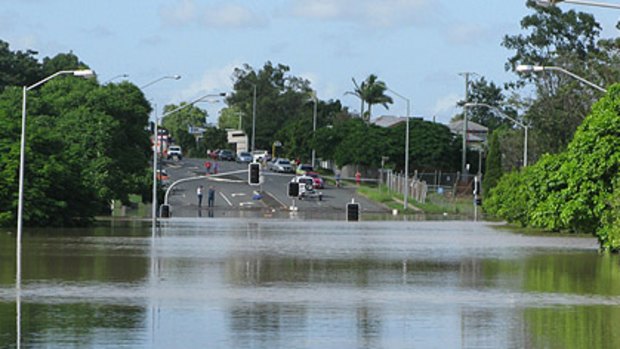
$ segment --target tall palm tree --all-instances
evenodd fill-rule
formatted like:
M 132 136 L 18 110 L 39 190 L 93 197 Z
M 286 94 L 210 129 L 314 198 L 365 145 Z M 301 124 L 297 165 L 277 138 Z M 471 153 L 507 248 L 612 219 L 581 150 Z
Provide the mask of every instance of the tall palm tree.
M 348 94 L 353 95 L 359 98 L 361 102 L 360 113 L 360 117 L 363 118 L 364 116 L 364 106 L 366 89 L 365 82 L 358 84 L 355 79 L 356 78 L 352 78 L 353 83 L 355 87 L 356 88 L 352 91 L 347 91 L 344 95 Z
M 360 115 L 367 123 L 371 117 L 372 104 L 381 104 L 387 109 L 389 109 L 388 104 L 394 103 L 391 97 L 385 94 L 387 87 L 383 81 L 379 81 L 377 75 L 371 74 L 359 85 L 354 78 L 352 80 L 355 87 L 353 91 L 346 92 L 345 94 L 349 94 L 357 96 L 361 101 Z M 368 110 L 364 112 L 364 103 L 368 104 Z
M 385 94 L 387 88 L 386 84 L 382 81 L 378 80 L 377 76 L 371 73 L 365 81 L 365 88 L 366 90 L 364 94 L 365 101 L 368 105 L 368 112 L 364 120 L 369 121 L 371 117 L 371 113 L 372 105 L 377 104 L 381 104 L 387 109 L 389 109 L 388 104 L 393 104 L 393 99 L 389 96 Z

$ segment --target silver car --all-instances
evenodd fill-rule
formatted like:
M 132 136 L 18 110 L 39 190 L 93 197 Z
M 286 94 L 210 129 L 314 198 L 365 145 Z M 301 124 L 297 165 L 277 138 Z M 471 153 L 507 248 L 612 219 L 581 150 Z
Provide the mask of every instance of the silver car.
M 279 158 L 269 163 L 269 168 L 271 171 L 283 173 L 293 173 L 293 168 L 289 160 L 280 158 Z

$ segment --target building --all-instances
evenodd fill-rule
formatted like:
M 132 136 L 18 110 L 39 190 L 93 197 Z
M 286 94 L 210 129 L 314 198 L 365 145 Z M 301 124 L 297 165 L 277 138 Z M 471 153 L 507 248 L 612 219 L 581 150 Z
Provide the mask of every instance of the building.
M 466 140 L 470 148 L 476 150 L 480 150 L 486 144 L 488 135 L 488 128 L 479 124 L 469 120 L 467 123 L 467 131 Z M 451 122 L 448 126 L 453 134 L 462 135 L 464 126 L 463 124 L 463 120 L 457 120 Z

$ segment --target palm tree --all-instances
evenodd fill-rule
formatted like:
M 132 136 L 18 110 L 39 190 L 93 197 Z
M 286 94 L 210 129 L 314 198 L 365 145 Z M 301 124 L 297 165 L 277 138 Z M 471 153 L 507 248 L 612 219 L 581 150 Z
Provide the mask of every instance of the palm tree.
M 393 102 L 392 98 L 385 94 L 387 88 L 386 84 L 382 81 L 378 80 L 377 76 L 371 73 L 365 81 L 365 85 L 366 91 L 364 95 L 365 101 L 368 105 L 368 112 L 365 118 L 366 121 L 369 121 L 371 117 L 371 109 L 373 104 L 379 104 L 383 105 L 387 109 L 389 109 L 388 104 L 392 104 Z
M 377 75 L 371 74 L 362 83 L 358 85 L 355 79 L 352 79 L 355 87 L 353 91 L 346 92 L 345 94 L 351 94 L 357 96 L 361 101 L 360 115 L 367 123 L 371 117 L 372 104 L 381 104 L 387 109 L 389 109 L 388 104 L 394 103 L 391 97 L 385 94 L 387 87 L 383 81 L 379 81 Z M 368 111 L 364 113 L 364 103 L 368 104 Z
M 360 117 L 363 118 L 364 114 L 365 90 L 366 92 L 365 82 L 362 82 L 362 83 L 358 85 L 358 84 L 355 79 L 356 78 L 352 78 L 353 83 L 355 87 L 356 88 L 352 91 L 348 91 L 344 94 L 348 94 L 353 95 L 359 98 L 360 98 L 361 104 L 360 113 Z

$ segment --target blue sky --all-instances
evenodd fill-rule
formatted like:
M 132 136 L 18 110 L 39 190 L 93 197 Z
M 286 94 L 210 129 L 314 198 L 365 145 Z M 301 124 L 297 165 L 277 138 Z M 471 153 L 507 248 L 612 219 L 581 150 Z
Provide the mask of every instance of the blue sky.
M 183 77 L 179 80 L 164 80 L 145 89 L 145 94 L 160 108 L 165 104 L 186 101 L 210 93 L 231 91 L 233 69 L 247 63 L 258 69 L 267 61 L 289 65 L 292 75 L 308 78 L 321 99 L 339 99 L 353 111 L 359 111 L 359 100 L 344 93 L 353 89 L 351 79 L 362 80 L 373 72 L 391 88 L 411 100 L 412 114 L 445 123 L 458 111 L 454 104 L 464 96 L 464 81 L 459 72 L 474 72 L 499 85 L 515 77 L 504 70 L 504 64 L 512 53 L 500 45 L 503 35 L 521 33 L 519 21 L 529 13 L 523 0 L 248 0 L 0 0 L 0 39 L 8 42 L 13 50 L 34 49 L 43 57 L 71 50 L 95 70 L 102 82 L 121 74 L 129 74 L 128 80 L 140 86 L 163 76 L 177 74 Z M 604 37 L 618 36 L 615 27 L 620 11 L 563 4 L 562 9 L 576 9 L 593 14 L 602 25 Z M 395 97 L 390 110 L 378 107 L 373 108 L 373 118 L 382 114 L 406 115 L 405 103 Z M 215 102 L 198 105 L 210 112 L 209 122 L 214 122 L 224 103 Z

